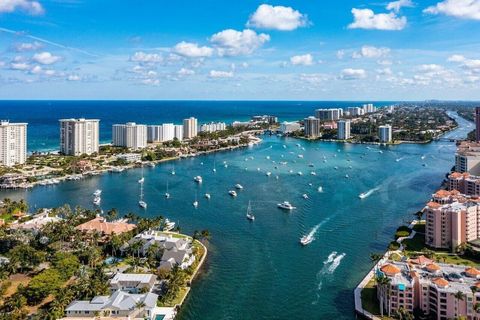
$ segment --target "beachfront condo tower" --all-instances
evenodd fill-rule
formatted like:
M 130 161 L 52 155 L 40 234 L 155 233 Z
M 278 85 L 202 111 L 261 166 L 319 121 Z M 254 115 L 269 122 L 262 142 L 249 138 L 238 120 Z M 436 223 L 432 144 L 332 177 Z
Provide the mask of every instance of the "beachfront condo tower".
M 77 119 L 60 119 L 60 152 L 63 154 L 77 156 L 84 154 L 90 155 L 99 151 L 99 124 L 100 120 L 96 119 L 88 119 L 81 118 Z
M 11 123 L 8 121 L 2 120 L 0 123 L 0 165 L 7 166 L 12 166 L 17 164 L 21 164 L 25 163 L 26 159 L 27 147 L 27 123 Z

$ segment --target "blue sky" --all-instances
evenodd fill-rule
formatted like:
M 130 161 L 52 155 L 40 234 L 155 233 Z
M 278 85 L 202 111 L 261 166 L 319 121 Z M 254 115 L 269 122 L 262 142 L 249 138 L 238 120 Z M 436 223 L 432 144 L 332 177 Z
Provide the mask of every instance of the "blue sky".
M 363 100 L 404 100 L 447 99 L 480 100 L 480 0 L 461 0 L 333 1 L 318 0 L 298 1 L 230 1 L 208 0 L 201 1 L 127 0 L 0 0 L 0 99 L 215 99 Z

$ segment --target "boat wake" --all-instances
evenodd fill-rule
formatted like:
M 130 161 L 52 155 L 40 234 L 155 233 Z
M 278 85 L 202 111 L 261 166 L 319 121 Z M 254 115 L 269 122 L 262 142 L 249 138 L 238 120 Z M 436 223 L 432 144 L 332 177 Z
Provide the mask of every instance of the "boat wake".
M 337 268 L 339 267 L 342 261 L 346 254 L 344 253 L 338 254 L 335 250 L 329 254 L 329 255 L 325 261 L 323 262 L 323 266 L 317 274 L 316 276 L 318 283 L 316 291 L 316 299 L 312 303 L 313 305 L 317 304 L 320 298 L 320 292 L 322 288 L 325 280 L 329 282 L 333 280 L 332 276 Z
M 371 189 L 366 192 L 361 193 L 359 196 L 360 199 L 364 199 L 368 197 L 376 191 L 377 191 L 381 188 L 380 187 L 376 187 L 376 188 Z
M 397 158 L 396 161 L 397 162 L 403 161 L 402 160 L 406 157 L 399 157 L 401 158 Z

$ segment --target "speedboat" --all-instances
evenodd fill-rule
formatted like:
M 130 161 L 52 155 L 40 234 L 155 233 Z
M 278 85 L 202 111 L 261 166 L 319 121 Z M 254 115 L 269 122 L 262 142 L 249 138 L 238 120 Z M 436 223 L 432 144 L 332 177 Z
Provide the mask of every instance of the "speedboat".
M 269 176 L 271 175 L 271 172 L 266 172 L 266 175 Z
M 101 195 L 102 191 L 103 190 L 97 189 L 93 194 L 95 197 L 99 197 Z
M 172 170 L 171 173 L 171 175 L 175 175 L 176 174 L 175 170 Z
M 363 199 L 367 197 L 367 195 L 368 197 L 367 192 L 362 192 L 364 193 L 360 193 L 358 197 L 361 199 Z
M 231 189 L 228 193 L 233 197 L 236 197 L 237 195 L 236 191 L 232 190 Z
M 313 170 L 310 174 L 314 176 L 316 176 L 316 172 L 314 171 Z
M 236 189 L 241 190 L 243 189 L 243 186 L 240 184 L 236 184 L 235 187 Z
M 270 158 L 270 156 L 266 156 L 266 159 L 269 160 Z
M 194 201 L 193 204 L 193 205 L 196 209 L 198 206 L 198 201 Z
M 301 153 L 300 155 L 299 153 L 298 158 L 303 158 L 304 157 Z
M 345 178 L 347 178 L 348 180 L 349 177 L 348 173 L 347 175 L 346 173 Z
M 98 196 L 94 198 L 93 203 L 93 204 L 98 206 L 99 204 L 100 206 L 101 198 Z
M 277 204 L 277 207 L 285 210 L 292 210 L 297 208 L 293 206 L 287 201 L 284 201 L 284 202 Z
M 194 181 L 198 183 L 202 183 L 203 181 L 202 177 L 200 176 L 195 176 L 194 179 Z
M 309 167 L 314 167 L 314 165 L 315 164 L 311 163 L 310 162 Z
M 138 202 L 138 203 L 141 208 L 146 209 L 147 207 L 147 203 L 145 201 L 141 200 Z
M 306 236 L 303 236 L 300 240 L 301 245 L 305 246 L 309 244 L 314 240 L 313 236 L 308 235 L 304 235 Z
M 139 184 L 144 183 L 144 177 L 143 177 L 137 181 L 139 182 L 137 183 L 141 183 Z
M 206 193 L 205 196 L 206 199 L 211 199 L 211 195 L 208 193 Z
M 303 194 L 302 197 L 305 199 L 309 199 L 308 195 L 307 194 Z
M 254 221 L 255 219 L 255 217 L 251 211 L 251 207 L 250 200 L 247 208 L 246 218 L 251 221 Z
M 170 197 L 170 193 L 166 192 L 165 194 L 165 198 L 169 199 Z
M 302 176 L 303 174 L 300 170 L 297 174 L 297 175 Z
M 321 193 L 322 191 L 323 193 L 323 187 L 321 186 L 319 186 L 317 190 L 317 191 Z

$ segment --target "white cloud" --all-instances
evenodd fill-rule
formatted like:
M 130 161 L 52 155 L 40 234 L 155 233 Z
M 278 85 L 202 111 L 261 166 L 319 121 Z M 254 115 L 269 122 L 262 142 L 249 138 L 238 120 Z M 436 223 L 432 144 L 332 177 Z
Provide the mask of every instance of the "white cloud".
M 390 53 L 390 49 L 385 47 L 364 46 L 363 46 L 360 51 L 357 51 L 353 52 L 352 57 L 357 59 L 360 58 L 382 58 L 386 56 Z
M 270 36 L 264 33 L 258 34 L 255 31 L 248 29 L 241 31 L 231 29 L 227 29 L 213 35 L 210 40 L 215 46 L 220 56 L 230 56 L 247 55 L 253 53 L 257 49 L 270 40 Z
M 37 53 L 33 56 L 32 60 L 36 62 L 44 65 L 48 65 L 53 64 L 57 62 L 61 59 L 61 57 L 53 55 L 49 52 L 40 52 L 42 53 Z
M 22 71 L 30 69 L 30 65 L 28 63 L 24 62 L 12 62 L 10 65 L 10 69 L 16 70 L 20 70 Z
M 390 60 L 385 60 L 385 59 L 383 60 L 379 60 L 378 59 L 377 64 L 385 66 L 391 65 L 394 63 Z
M 30 51 L 34 51 L 39 49 L 43 47 L 43 45 L 39 42 L 35 41 L 31 43 L 20 43 L 15 45 L 15 51 L 19 52 Z
M 413 7 L 414 5 L 412 1 L 410 0 L 397 0 L 399 1 L 394 1 L 387 4 L 386 9 L 388 10 L 392 10 L 397 13 L 399 12 L 402 7 Z
M 366 71 L 363 69 L 359 69 L 345 68 L 347 69 L 343 69 L 340 75 L 340 79 L 345 80 L 351 80 L 362 79 L 366 77 Z
M 305 55 L 300 55 L 292 56 L 290 59 L 290 63 L 293 65 L 299 65 L 308 66 L 313 64 L 313 56 L 310 54 L 303 54 Z
M 155 53 L 147 53 L 140 51 L 139 52 L 135 52 L 133 56 L 130 57 L 130 60 L 134 62 L 145 63 L 149 64 L 162 62 L 164 58 L 160 55 Z
M 211 70 L 209 73 L 209 77 L 212 78 L 232 78 L 233 76 L 233 72 L 229 71 L 223 71 Z
M 44 13 L 44 9 L 38 1 L 28 0 L 0 0 L 0 13 L 9 13 L 13 12 L 17 10 L 21 10 L 26 12 L 32 15 L 38 15 Z
M 336 57 L 339 59 L 343 59 L 346 53 L 345 50 L 338 50 L 336 53 Z
M 418 69 L 420 72 L 429 73 L 436 72 L 434 73 L 440 72 L 444 70 L 444 67 L 437 64 L 422 64 L 424 65 L 420 65 Z
M 354 17 L 354 22 L 347 26 L 350 29 L 364 29 L 387 30 L 400 30 L 404 29 L 407 23 L 407 18 L 397 16 L 394 12 L 386 13 L 375 14 L 371 9 L 359 9 L 353 8 L 351 11 Z
M 182 56 L 190 58 L 195 58 L 210 57 L 213 53 L 213 49 L 209 47 L 205 46 L 201 47 L 197 45 L 199 44 L 182 41 L 182 42 L 178 43 L 173 49 L 174 52 Z
M 430 14 L 442 14 L 459 18 L 463 19 L 467 19 L 480 20 L 480 0 L 445 0 L 440 2 L 433 6 L 427 8 L 422 12 Z
M 453 55 L 448 58 L 449 63 L 450 62 L 454 62 L 459 63 L 462 68 L 468 72 L 480 73 L 480 59 L 469 59 L 465 57 L 462 55 Z
M 145 79 L 141 81 L 142 84 L 155 86 L 159 85 L 160 81 L 157 79 Z
M 262 4 L 257 9 L 250 17 L 246 26 L 265 29 L 273 29 L 283 31 L 290 31 L 307 25 L 308 21 L 307 16 L 290 7 L 278 6 L 274 6 L 266 4 Z
M 70 74 L 72 75 L 68 75 L 67 78 L 68 81 L 79 81 L 83 79 L 78 75 L 76 74 Z
M 195 73 L 195 71 L 190 69 L 184 68 L 182 68 L 176 73 L 181 76 L 185 76 L 194 75 Z
M 299 75 L 299 79 L 304 82 L 314 85 L 317 85 L 323 83 L 329 79 L 329 76 L 325 74 L 316 73 L 306 74 L 308 73 L 303 73 Z
M 35 66 L 29 71 L 33 74 L 38 74 L 42 73 L 43 70 L 41 66 L 37 65 Z
M 392 70 L 388 67 L 380 69 L 378 69 L 376 70 L 377 74 L 382 75 L 391 75 L 393 74 Z

